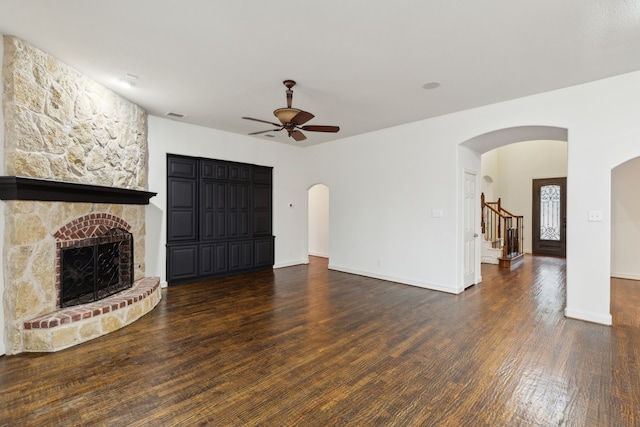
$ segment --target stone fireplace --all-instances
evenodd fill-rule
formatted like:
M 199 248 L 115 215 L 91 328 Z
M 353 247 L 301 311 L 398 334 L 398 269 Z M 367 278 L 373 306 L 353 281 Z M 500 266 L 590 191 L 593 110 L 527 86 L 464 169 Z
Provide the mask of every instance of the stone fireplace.
M 160 300 L 159 278 L 144 278 L 141 268 L 143 259 L 139 253 L 144 251 L 144 204 L 155 193 L 13 177 L 0 177 L 0 196 L 5 202 L 5 308 L 10 307 L 12 333 L 10 342 L 14 353 L 25 351 L 56 351 L 108 333 L 131 323 L 155 307 Z M 64 251 L 81 242 L 115 241 L 113 230 L 120 230 L 130 234 L 132 247 L 124 252 L 133 259 L 132 270 L 122 272 L 132 280 L 124 290 L 119 290 L 96 301 L 86 301 L 67 307 L 62 303 L 62 259 Z M 98 203 L 114 192 L 125 194 L 124 203 Z M 89 194 L 83 194 L 80 188 L 90 188 Z M 138 199 L 126 198 L 132 193 L 138 195 Z M 63 200 L 67 198 L 84 200 L 81 202 Z
M 56 351 L 108 333 L 129 324 L 152 309 L 161 300 L 159 278 L 145 277 L 145 206 L 154 194 L 147 192 L 147 116 L 140 107 L 119 96 L 47 54 L 12 36 L 4 36 L 3 74 L 4 170 L 0 179 L 0 197 L 3 201 L 4 231 L 2 242 L 4 261 L 4 341 L 7 355 L 28 351 Z M 100 300 L 65 307 L 61 302 L 62 280 L 60 258 L 62 251 L 84 239 L 111 240 L 117 233 L 111 230 L 123 230 L 131 236 L 131 251 L 123 253 L 130 262 L 129 270 L 118 270 L 117 283 L 125 276 L 131 277 L 131 283 Z

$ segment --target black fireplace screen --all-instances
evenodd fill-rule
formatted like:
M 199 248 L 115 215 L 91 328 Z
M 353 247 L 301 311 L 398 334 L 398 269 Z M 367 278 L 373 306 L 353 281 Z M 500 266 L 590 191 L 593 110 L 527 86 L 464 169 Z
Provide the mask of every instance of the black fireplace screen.
M 133 241 L 131 233 L 121 229 L 111 229 L 102 236 L 84 239 L 69 247 L 61 249 L 61 292 L 60 303 L 61 307 L 67 307 L 99 300 L 131 287 L 133 282 Z

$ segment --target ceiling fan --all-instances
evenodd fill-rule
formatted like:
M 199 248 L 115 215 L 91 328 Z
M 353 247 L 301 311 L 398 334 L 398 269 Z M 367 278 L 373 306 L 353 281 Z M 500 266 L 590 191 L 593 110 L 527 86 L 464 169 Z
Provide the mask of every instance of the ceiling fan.
M 257 132 L 249 133 L 249 135 L 255 135 L 275 131 L 286 130 L 289 136 L 298 141 L 306 140 L 306 136 L 300 131 L 323 132 L 337 133 L 340 127 L 336 126 L 310 125 L 303 125 L 314 117 L 313 114 L 292 107 L 292 99 L 293 93 L 292 88 L 297 83 L 292 80 L 285 80 L 283 83 L 287 88 L 286 92 L 287 108 L 280 108 L 275 110 L 274 114 L 281 123 L 276 123 L 249 117 L 241 117 L 244 119 L 270 124 L 277 128 Z

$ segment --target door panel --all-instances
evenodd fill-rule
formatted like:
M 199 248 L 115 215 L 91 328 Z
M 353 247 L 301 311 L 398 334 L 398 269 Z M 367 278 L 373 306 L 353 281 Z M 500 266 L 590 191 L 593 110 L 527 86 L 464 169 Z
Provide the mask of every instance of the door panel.
M 255 240 L 254 261 L 255 266 L 266 266 L 273 265 L 274 261 L 274 243 L 273 238 L 266 238 L 266 239 Z
M 214 269 L 215 273 L 223 273 L 227 272 L 228 268 L 228 245 L 225 241 L 221 243 L 214 243 L 213 247 L 214 265 Z
M 196 217 L 196 186 L 194 181 L 178 178 L 168 177 L 168 197 L 167 201 L 168 207 L 168 230 L 167 239 L 170 241 L 180 241 L 195 240 L 197 236 Z
M 271 200 L 271 186 L 259 184 L 254 184 L 253 191 L 253 231 L 254 235 L 271 235 L 272 231 L 272 221 L 271 217 L 272 213 Z
M 171 247 L 167 248 L 168 269 L 167 276 L 168 281 L 189 279 L 197 277 L 198 273 L 197 265 L 198 251 L 197 245 L 190 245 L 186 246 Z
M 200 215 L 201 222 L 200 227 L 200 240 L 205 240 L 212 239 L 216 236 L 215 231 L 215 207 L 214 203 L 216 182 L 204 181 L 201 184 Z
M 211 275 L 215 272 L 214 265 L 213 244 L 208 244 L 204 245 L 200 245 L 199 250 L 199 276 L 206 276 Z
M 168 157 L 167 162 L 167 175 L 171 177 L 195 178 L 197 170 L 197 163 L 192 158 L 172 157 Z
M 534 179 L 532 191 L 532 254 L 557 256 L 566 257 L 566 177 L 561 178 Z
M 250 237 L 249 220 L 249 186 L 246 184 L 230 184 L 228 196 L 229 199 L 227 213 L 227 237 Z
M 476 244 L 477 232 L 475 226 L 477 219 L 476 209 L 477 205 L 475 188 L 476 175 L 471 173 L 465 172 L 464 179 L 464 232 L 464 286 L 465 288 L 474 284 L 476 280 Z

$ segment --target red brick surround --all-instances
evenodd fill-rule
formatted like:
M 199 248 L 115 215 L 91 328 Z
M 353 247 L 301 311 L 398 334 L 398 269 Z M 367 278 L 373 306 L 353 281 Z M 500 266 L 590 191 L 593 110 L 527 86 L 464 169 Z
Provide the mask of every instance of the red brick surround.
M 107 231 L 118 228 L 131 232 L 131 227 L 127 222 L 120 218 L 111 214 L 105 213 L 92 213 L 71 221 L 54 233 L 56 240 L 56 262 L 55 266 L 56 282 L 56 307 L 60 307 L 61 300 L 60 296 L 61 290 L 61 249 L 66 248 L 71 246 L 79 240 L 96 237 L 105 234 Z
M 54 235 L 57 241 L 65 247 L 71 245 L 67 242 L 88 238 L 95 237 L 105 233 L 111 229 L 118 228 L 131 231 L 130 225 L 120 218 L 110 214 L 104 213 L 93 213 L 71 221 L 59 229 Z

